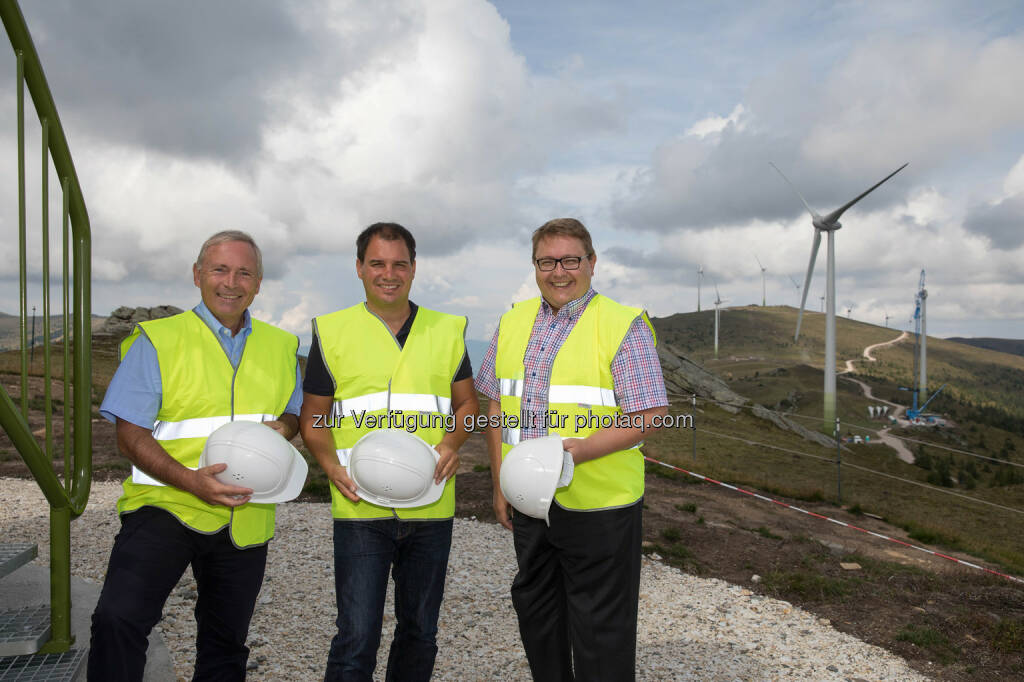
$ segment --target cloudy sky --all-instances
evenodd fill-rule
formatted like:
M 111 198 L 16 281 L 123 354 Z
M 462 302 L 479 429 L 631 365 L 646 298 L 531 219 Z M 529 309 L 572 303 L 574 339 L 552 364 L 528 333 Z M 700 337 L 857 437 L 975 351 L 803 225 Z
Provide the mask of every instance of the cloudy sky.
M 1024 11 L 1019 2 L 782 3 L 574 2 L 507 0 L 159 2 L 128 0 L 88 3 L 54 0 L 22 4 L 71 145 L 90 215 L 93 234 L 93 311 L 104 315 L 118 305 L 196 304 L 189 267 L 202 240 L 217 229 L 238 228 L 251 232 L 264 247 L 267 273 L 254 307 L 257 315 L 308 338 L 310 317 L 363 300 L 354 271 L 354 237 L 367 223 L 400 221 L 416 234 L 420 253 L 412 298 L 423 305 L 470 316 L 469 338 L 488 339 L 508 302 L 536 294 L 527 239 L 549 217 L 578 216 L 596 237 L 598 291 L 661 316 L 697 308 L 696 268 L 704 265 L 703 308 L 712 306 L 711 281 L 733 305 L 761 302 L 760 262 L 765 264 L 768 304 L 797 304 L 813 236 L 809 216 L 769 162 L 783 170 L 817 211 L 828 213 L 908 161 L 908 167 L 843 216 L 837 239 L 837 305 L 860 320 L 906 327 L 921 268 L 927 269 L 930 334 L 1024 338 Z M 8 189 L 0 201 L 0 311 L 17 312 L 14 97 L 0 99 L 0 180 Z M 28 135 L 29 194 L 39 183 L 38 125 Z M 817 311 L 824 288 L 824 247 L 809 292 L 808 307 Z M 8 51 L 0 60 L 4 92 L 13 92 L 14 62 Z M 27 214 L 38 225 L 37 199 Z

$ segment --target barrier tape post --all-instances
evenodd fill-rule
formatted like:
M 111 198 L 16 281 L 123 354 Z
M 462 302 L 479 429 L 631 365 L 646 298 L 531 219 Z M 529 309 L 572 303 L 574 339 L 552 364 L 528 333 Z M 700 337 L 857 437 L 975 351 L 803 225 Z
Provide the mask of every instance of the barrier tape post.
M 834 434 L 836 445 L 837 484 L 837 505 L 841 506 L 841 456 L 840 433 L 840 418 L 836 415 L 835 422 L 835 434 Z
M 696 462 L 696 443 L 697 439 L 696 432 L 697 434 L 695 421 L 697 397 L 695 392 L 692 397 L 692 405 L 691 416 L 693 417 L 691 421 L 692 435 L 692 453 L 693 461 Z

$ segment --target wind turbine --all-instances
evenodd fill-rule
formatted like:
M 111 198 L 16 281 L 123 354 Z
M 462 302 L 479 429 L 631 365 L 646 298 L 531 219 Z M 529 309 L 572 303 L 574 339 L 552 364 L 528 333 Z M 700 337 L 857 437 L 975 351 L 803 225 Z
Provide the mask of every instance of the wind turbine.
M 721 299 L 717 286 L 717 282 L 715 282 L 715 286 L 716 298 L 714 302 L 715 308 L 715 325 L 714 348 L 714 358 L 718 360 L 720 311 L 719 306 L 724 303 L 728 302 L 727 300 Z
M 755 253 L 755 258 L 761 270 L 762 278 L 762 307 L 766 307 L 766 292 L 765 275 L 766 269 L 761 263 Z
M 792 276 L 788 276 L 790 280 L 793 284 L 799 295 L 799 292 L 801 288 L 801 286 Z
M 697 312 L 701 312 L 701 284 L 704 272 L 702 264 L 699 264 L 697 274 L 697 287 L 698 291 L 697 300 Z
M 886 310 L 885 315 L 885 327 L 888 328 L 888 322 L 890 318 Z
M 927 366 L 926 361 L 927 355 L 926 348 L 927 342 L 926 319 L 926 302 L 928 293 L 925 287 L 925 270 L 922 269 L 919 282 L 919 290 L 917 296 L 919 301 L 920 311 L 920 328 L 918 337 L 920 345 L 919 366 L 919 400 L 925 401 L 927 394 Z
M 834 232 L 842 227 L 839 219 L 843 213 L 901 170 L 906 167 L 905 163 L 880 181 L 853 199 L 827 215 L 821 216 L 812 209 L 796 188 L 774 164 L 770 163 L 783 179 L 790 185 L 812 217 L 812 224 L 815 230 L 801 305 L 794 339 L 798 339 L 807 292 L 812 276 L 822 232 L 827 232 L 826 310 L 824 393 L 823 419 L 826 430 L 831 430 L 834 426 L 836 406 L 835 337 L 835 261 Z

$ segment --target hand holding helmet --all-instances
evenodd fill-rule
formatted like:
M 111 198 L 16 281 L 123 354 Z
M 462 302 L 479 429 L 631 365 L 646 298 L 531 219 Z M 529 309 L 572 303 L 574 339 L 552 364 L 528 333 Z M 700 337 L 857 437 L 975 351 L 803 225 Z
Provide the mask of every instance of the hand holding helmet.
M 347 472 L 357 487 L 356 493 L 363 499 L 377 505 L 396 508 L 407 508 L 431 504 L 441 498 L 446 482 L 443 478 L 439 483 L 434 480 L 439 454 L 435 449 L 416 435 L 397 429 L 383 429 L 369 432 L 357 442 L 350 453 Z
M 248 488 L 253 491 L 249 501 L 260 503 L 278 503 L 293 499 L 301 493 L 309 468 L 297 450 L 276 431 L 258 422 L 242 421 L 232 421 L 216 429 L 207 440 L 199 461 L 199 469 L 223 463 L 226 468 L 213 475 L 220 483 Z
M 571 482 L 574 467 L 571 455 L 563 450 L 561 436 L 553 434 L 548 436 L 524 441 L 510 450 L 502 462 L 500 473 L 500 488 L 506 500 L 519 512 L 534 518 L 542 519 L 549 524 L 548 513 L 557 488 L 567 486 Z

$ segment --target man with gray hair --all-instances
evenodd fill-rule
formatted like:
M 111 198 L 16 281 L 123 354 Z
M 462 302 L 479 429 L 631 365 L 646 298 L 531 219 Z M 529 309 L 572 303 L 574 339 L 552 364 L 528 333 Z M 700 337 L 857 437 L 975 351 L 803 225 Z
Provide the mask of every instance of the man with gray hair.
M 289 440 L 297 433 L 302 394 L 297 358 L 298 340 L 294 335 L 251 318 L 248 308 L 259 290 L 263 271 L 260 250 L 248 233 L 227 230 L 211 236 L 202 246 L 192 274 L 202 300 L 195 308 L 179 315 L 140 323 L 121 344 L 121 360 L 99 411 L 116 425 L 118 447 L 134 466 L 117 504 L 122 526 L 114 542 L 104 584 L 93 618 L 88 680 L 142 680 L 149 632 L 160 619 L 165 600 L 189 564 L 197 582 L 195 680 L 244 680 L 248 653 L 246 636 L 264 574 L 267 544 L 273 535 L 275 505 L 251 502 L 252 489 L 220 483 L 215 476 L 226 468 L 223 463 L 197 468 L 207 438 L 219 425 L 237 420 L 262 421 Z

